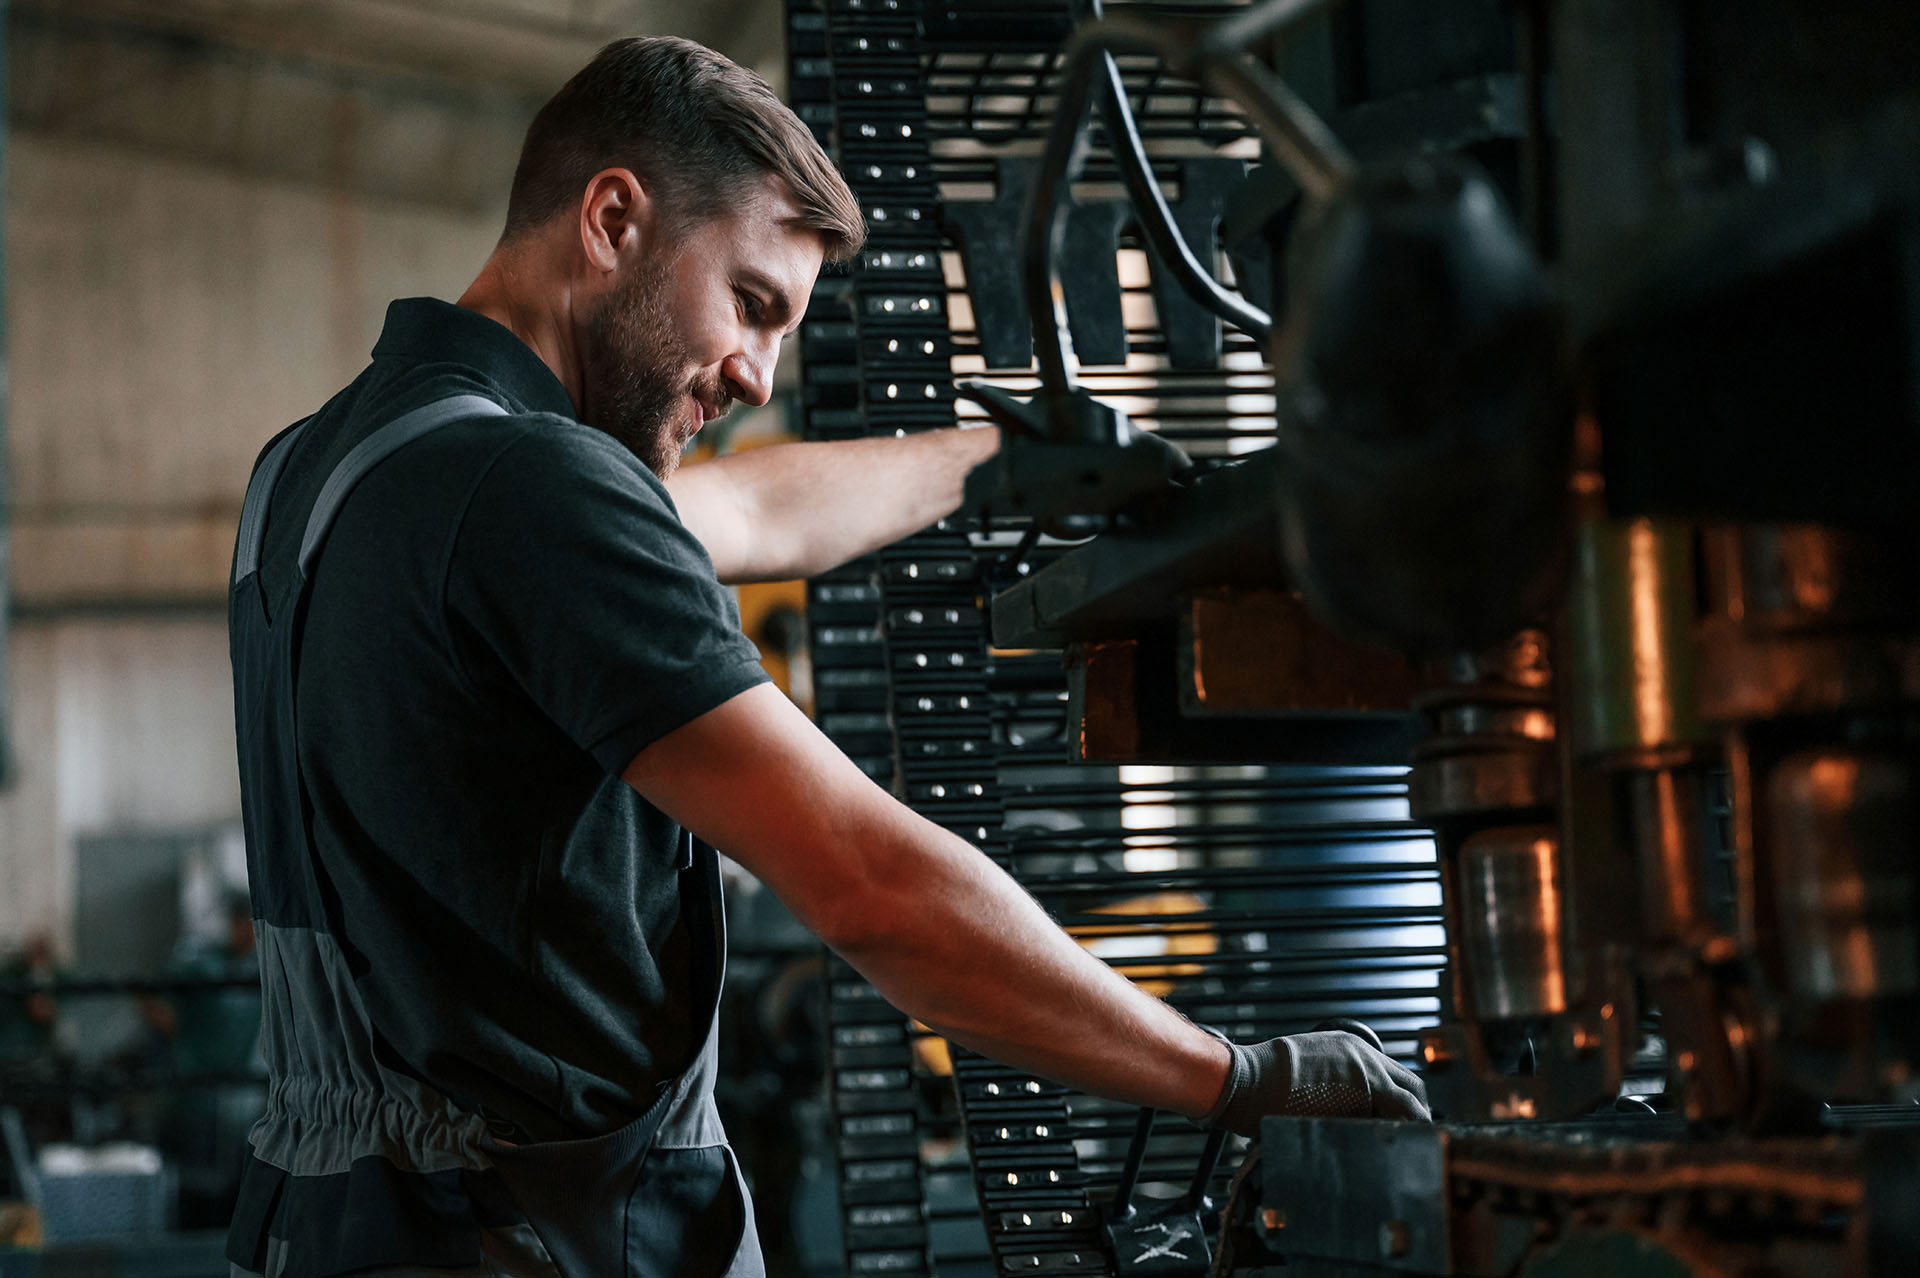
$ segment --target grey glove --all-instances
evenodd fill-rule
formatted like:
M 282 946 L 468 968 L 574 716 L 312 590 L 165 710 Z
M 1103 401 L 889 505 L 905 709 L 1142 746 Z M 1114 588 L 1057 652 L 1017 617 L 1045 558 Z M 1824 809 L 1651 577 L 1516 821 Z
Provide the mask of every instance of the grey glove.
M 1278 1038 L 1248 1047 L 1226 1041 L 1232 1056 L 1227 1084 L 1204 1122 L 1209 1127 L 1222 1126 L 1243 1136 L 1256 1136 L 1260 1119 L 1267 1115 L 1380 1118 L 1430 1120 L 1422 1080 L 1353 1031 L 1333 1029 Z

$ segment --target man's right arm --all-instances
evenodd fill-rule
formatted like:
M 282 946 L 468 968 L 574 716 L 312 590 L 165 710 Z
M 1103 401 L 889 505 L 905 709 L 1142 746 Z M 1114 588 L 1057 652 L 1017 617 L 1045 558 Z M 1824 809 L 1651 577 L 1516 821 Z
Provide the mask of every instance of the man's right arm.
M 752 871 L 809 927 L 902 1011 L 976 1052 L 1091 1093 L 1200 1117 L 1221 1095 L 1231 1063 L 1227 1046 L 1095 959 L 1061 930 L 1017 883 L 979 851 L 903 806 L 869 780 L 777 689 L 764 685 L 745 691 L 640 751 L 624 778 L 659 808 Z
M 572 741 L 615 769 L 663 811 L 752 870 L 813 930 L 868 976 L 896 1005 L 971 1047 L 1075 1085 L 1190 1113 L 1204 1113 L 1219 1094 L 1229 1055 L 1223 1045 L 1080 950 L 1014 882 L 977 851 L 901 806 L 867 779 L 759 671 L 751 643 L 724 619 L 723 597 L 710 563 L 632 455 L 599 431 L 558 423 L 524 430 L 499 447 L 471 496 L 446 578 L 448 627 L 471 680 L 510 679 Z
M 1196 1115 L 1208 1113 L 1232 1077 L 1220 1121 L 1250 1131 L 1259 1117 L 1329 1093 L 1329 1079 L 1346 1081 L 1344 1105 L 1383 1116 L 1417 1113 L 1418 1081 L 1347 1034 L 1232 1050 L 1085 953 L 1008 877 L 979 852 L 906 809 L 870 782 L 759 672 L 750 642 L 724 621 L 712 564 L 628 453 L 599 432 L 577 427 L 526 431 L 503 446 L 471 496 L 445 587 L 450 633 L 466 640 L 460 653 L 515 683 L 576 743 L 625 777 L 662 810 L 757 873 L 800 919 L 856 966 L 899 1008 L 982 1053 L 1092 1092 Z

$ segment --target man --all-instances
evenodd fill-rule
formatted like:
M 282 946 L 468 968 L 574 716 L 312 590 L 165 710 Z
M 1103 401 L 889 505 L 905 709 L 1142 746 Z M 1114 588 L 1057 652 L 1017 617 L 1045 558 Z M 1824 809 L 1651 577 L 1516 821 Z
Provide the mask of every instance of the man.
M 1087 956 L 991 861 L 875 788 L 761 673 L 720 583 L 811 574 L 919 529 L 958 505 L 964 474 L 998 446 L 990 429 L 760 450 L 674 473 L 682 447 L 735 400 L 764 404 L 781 342 L 798 328 L 818 269 L 853 254 L 864 232 L 854 200 L 806 130 L 757 78 L 695 44 L 648 38 L 610 45 L 542 110 L 526 138 L 501 243 L 459 303 L 396 302 L 367 370 L 310 420 L 271 443 L 248 489 L 231 610 L 242 774 L 272 1083 L 229 1244 L 236 1272 L 291 1278 L 339 1273 L 757 1274 L 750 1209 L 711 1104 L 712 1014 L 720 976 L 714 860 L 685 830 L 736 857 L 901 1009 L 974 1049 L 1090 1091 L 1251 1130 L 1260 1114 L 1286 1108 L 1422 1116 L 1419 1081 L 1352 1035 L 1334 1032 L 1231 1048 Z

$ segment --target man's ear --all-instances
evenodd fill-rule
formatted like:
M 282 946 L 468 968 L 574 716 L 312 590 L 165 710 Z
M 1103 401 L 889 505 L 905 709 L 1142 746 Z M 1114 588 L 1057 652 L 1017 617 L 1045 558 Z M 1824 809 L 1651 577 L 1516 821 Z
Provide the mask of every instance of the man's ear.
M 654 231 L 654 208 L 646 188 L 630 169 L 612 167 L 595 175 L 588 183 L 580 207 L 579 235 L 589 269 L 602 274 L 613 274 L 624 261 L 631 262 L 645 250 Z

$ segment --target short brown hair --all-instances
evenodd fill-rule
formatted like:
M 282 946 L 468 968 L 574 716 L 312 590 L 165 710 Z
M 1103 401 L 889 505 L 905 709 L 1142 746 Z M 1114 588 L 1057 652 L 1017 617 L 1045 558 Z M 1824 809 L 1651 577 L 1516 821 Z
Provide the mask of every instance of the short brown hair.
M 824 237 L 827 261 L 842 262 L 857 252 L 866 234 L 858 203 L 814 136 L 759 76 L 700 44 L 675 37 L 636 37 L 609 43 L 543 106 L 526 134 L 509 198 L 506 235 L 510 238 L 576 206 L 592 176 L 610 167 L 629 167 L 648 184 L 653 198 L 675 214 L 695 220 L 717 214 L 748 179 L 770 175 L 786 184 L 799 210 L 799 223 Z

